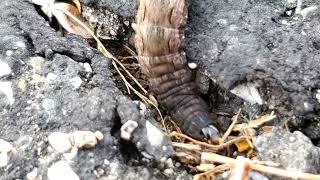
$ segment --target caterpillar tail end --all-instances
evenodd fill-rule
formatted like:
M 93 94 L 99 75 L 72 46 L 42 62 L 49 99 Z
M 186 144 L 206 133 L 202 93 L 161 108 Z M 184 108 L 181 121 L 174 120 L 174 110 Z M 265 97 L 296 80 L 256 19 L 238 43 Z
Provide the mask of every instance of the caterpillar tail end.
M 184 123 L 181 128 L 182 128 L 183 131 L 192 137 L 197 139 L 200 140 L 206 139 L 211 141 L 213 143 L 217 143 L 218 141 L 219 136 L 219 132 L 217 128 L 213 125 L 213 120 L 208 113 L 204 112 L 199 112 L 201 113 L 194 114 L 191 121 L 187 122 Z
M 208 139 L 213 143 L 218 143 L 219 132 L 217 128 L 213 125 L 208 125 L 207 127 L 203 128 L 201 129 L 203 130 L 201 130 L 206 139 Z

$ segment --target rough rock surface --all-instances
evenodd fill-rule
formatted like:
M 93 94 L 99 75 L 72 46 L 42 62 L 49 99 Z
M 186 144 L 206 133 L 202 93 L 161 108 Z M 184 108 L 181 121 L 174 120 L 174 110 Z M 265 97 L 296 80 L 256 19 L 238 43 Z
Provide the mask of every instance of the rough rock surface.
M 291 124 L 302 129 L 308 136 L 315 140 L 320 137 L 319 124 L 320 105 L 316 99 L 316 90 L 320 88 L 319 37 L 319 30 L 320 24 L 318 20 L 320 15 L 319 10 L 310 11 L 304 18 L 301 13 L 290 16 L 286 15 L 297 6 L 290 4 L 286 0 L 274 1 L 247 0 L 215 1 L 206 0 L 204 1 L 192 1 L 190 11 L 189 23 L 187 33 L 187 39 L 186 52 L 190 59 L 198 63 L 203 72 L 222 87 L 229 90 L 241 83 L 253 83 L 258 89 L 268 107 L 276 110 L 290 120 Z M 303 1 L 301 8 L 320 7 L 319 1 L 313 0 Z
M 150 147 L 146 145 L 138 149 L 131 143 L 123 143 L 118 134 L 124 117 L 120 116 L 124 111 L 141 113 L 137 106 L 126 106 L 128 102 L 134 104 L 129 98 L 125 101 L 120 100 L 125 98 L 115 85 L 111 76 L 110 67 L 111 61 L 105 58 L 80 37 L 68 34 L 64 38 L 52 28 L 46 20 L 33 5 L 26 0 L 5 0 L 0 3 L 0 59 L 1 65 L 0 88 L 0 138 L 13 145 L 14 151 L 7 153 L 8 161 L 5 167 L 0 168 L 1 179 L 20 179 L 36 177 L 40 179 L 48 179 L 48 168 L 53 164 L 60 161 L 66 161 L 80 179 L 162 179 L 167 178 L 158 167 L 162 165 L 154 157 L 144 158 L 141 153 Z M 77 130 L 100 131 L 104 137 L 96 147 L 86 150 L 72 148 L 68 153 L 57 152 L 48 144 L 48 136 L 53 132 L 71 133 Z M 189 175 L 178 169 L 171 167 L 176 172 L 170 178 L 190 179 Z M 158 158 L 172 155 L 169 151 L 160 153 Z M 145 116 L 139 116 L 140 121 L 153 120 Z M 144 131 L 145 126 L 139 126 L 137 130 Z M 168 149 L 172 148 L 170 142 L 167 142 Z M 125 105 L 126 109 L 117 108 Z
M 138 1 L 136 0 L 123 0 L 119 1 L 115 0 L 80 0 L 83 5 L 96 7 L 97 8 L 107 9 L 121 16 L 126 19 L 132 19 L 135 15 L 137 11 L 138 7 Z
M 270 133 L 259 136 L 254 143 L 256 150 L 257 148 L 258 157 L 263 161 L 271 161 L 279 163 L 286 169 L 294 171 L 313 173 L 320 173 L 320 158 L 319 160 L 320 152 L 320 148 L 313 145 L 309 138 L 299 131 L 291 133 L 283 129 L 278 128 L 274 128 Z

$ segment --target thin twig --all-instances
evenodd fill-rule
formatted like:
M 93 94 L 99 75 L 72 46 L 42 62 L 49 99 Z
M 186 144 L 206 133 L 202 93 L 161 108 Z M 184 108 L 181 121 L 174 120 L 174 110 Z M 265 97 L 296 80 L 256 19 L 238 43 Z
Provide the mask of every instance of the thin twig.
M 236 124 L 232 130 L 235 131 L 239 131 L 241 132 L 247 129 L 252 128 L 257 128 L 263 124 L 270 121 L 274 120 L 277 116 L 273 114 L 275 113 L 273 111 L 270 115 L 266 115 L 258 118 L 255 120 L 249 121 L 249 123 L 243 124 Z
M 224 143 L 227 138 L 230 134 L 232 132 L 233 128 L 237 122 L 239 118 L 241 111 L 241 109 L 239 109 L 239 110 L 233 120 L 233 121 L 223 136 L 220 141 L 220 144 Z
M 176 136 L 184 138 L 192 142 L 201 146 L 202 147 L 207 147 L 208 149 L 213 151 L 216 152 L 224 148 L 233 144 L 244 140 L 248 138 L 247 136 L 241 136 L 227 142 L 219 145 L 215 145 L 209 144 L 208 143 L 199 141 L 192 138 L 184 134 L 179 133 L 175 132 L 172 132 L 168 135 L 171 136 Z
M 123 46 L 132 56 L 138 60 L 138 57 L 136 53 L 129 47 L 125 45 L 123 45 Z
M 228 164 L 224 164 L 217 166 L 211 170 L 209 170 L 205 172 L 197 174 L 197 175 L 201 176 L 205 176 L 206 175 L 218 173 L 223 172 L 229 169 L 230 169 L 230 165 Z
M 290 171 L 273 167 L 263 166 L 265 165 L 256 164 L 250 160 L 246 159 L 248 162 L 251 169 L 262 173 L 265 173 L 288 178 L 296 179 L 315 180 L 320 180 L 320 175 L 316 175 L 307 173 L 303 173 L 295 171 Z M 213 163 L 228 164 L 235 164 L 240 162 L 236 159 L 231 158 L 220 155 L 213 153 L 203 152 L 201 156 L 201 161 L 208 161 Z
M 184 149 L 194 151 L 201 151 L 202 149 L 200 145 L 193 144 L 183 143 L 176 142 L 172 142 L 173 147 L 181 148 Z

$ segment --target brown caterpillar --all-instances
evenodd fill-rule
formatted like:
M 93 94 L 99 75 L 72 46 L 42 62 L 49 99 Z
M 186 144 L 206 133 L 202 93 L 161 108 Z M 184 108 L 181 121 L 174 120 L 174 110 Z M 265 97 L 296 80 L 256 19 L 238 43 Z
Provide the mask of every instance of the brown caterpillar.
M 141 67 L 142 72 L 147 76 L 152 93 L 154 93 L 159 103 L 168 109 L 176 122 L 184 132 L 197 139 L 208 138 L 214 140 L 218 137 L 218 130 L 213 126 L 213 122 L 208 112 L 208 108 L 205 102 L 197 95 L 196 86 L 192 79 L 192 75 L 191 71 L 187 66 L 187 61 L 186 56 L 183 50 L 184 42 L 184 30 L 187 22 L 188 4 L 187 0 L 140 0 L 140 3 L 136 19 L 136 24 L 132 24 L 135 31 L 135 45 L 139 56 L 138 60 Z

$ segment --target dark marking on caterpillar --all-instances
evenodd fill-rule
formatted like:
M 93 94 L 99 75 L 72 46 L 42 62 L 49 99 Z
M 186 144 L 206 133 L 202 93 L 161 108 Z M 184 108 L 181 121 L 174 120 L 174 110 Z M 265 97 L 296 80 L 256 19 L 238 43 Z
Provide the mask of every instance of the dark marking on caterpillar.
M 198 139 L 201 139 L 208 135 L 204 129 L 214 123 L 210 117 L 206 103 L 198 96 L 196 86 L 192 78 L 192 73 L 187 64 L 187 59 L 183 50 L 184 44 L 184 30 L 187 22 L 188 6 L 188 0 L 141 0 L 136 19 L 136 24 L 132 25 L 135 31 L 135 44 L 138 54 L 138 60 L 141 66 L 142 72 L 147 76 L 151 91 L 156 97 L 160 104 L 169 110 L 175 121 L 184 132 Z M 209 133 L 209 138 L 217 135 L 217 130 L 212 126 L 213 130 Z

